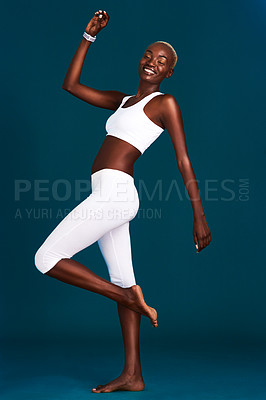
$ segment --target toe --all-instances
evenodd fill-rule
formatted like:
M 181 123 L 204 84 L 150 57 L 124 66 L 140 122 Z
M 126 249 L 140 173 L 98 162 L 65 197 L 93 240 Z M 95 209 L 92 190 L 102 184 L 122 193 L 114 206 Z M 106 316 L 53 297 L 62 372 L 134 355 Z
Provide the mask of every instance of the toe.
M 100 393 L 101 391 L 101 389 L 103 385 L 98 385 L 97 387 L 92 389 L 92 392 L 95 393 Z
M 92 391 L 94 393 L 100 393 L 100 389 L 93 388 Z

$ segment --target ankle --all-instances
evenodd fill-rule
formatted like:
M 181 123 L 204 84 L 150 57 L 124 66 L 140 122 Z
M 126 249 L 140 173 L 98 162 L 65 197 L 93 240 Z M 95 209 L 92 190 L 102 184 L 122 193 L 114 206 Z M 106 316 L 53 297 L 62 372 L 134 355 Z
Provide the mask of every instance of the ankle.
M 127 306 L 131 306 L 135 303 L 135 299 L 133 295 L 131 287 L 127 288 L 124 288 L 125 298 L 125 303 Z
M 135 378 L 143 380 L 141 369 L 138 367 L 135 368 L 131 366 L 127 368 L 126 367 L 124 368 L 121 375 L 126 376 L 131 378 Z

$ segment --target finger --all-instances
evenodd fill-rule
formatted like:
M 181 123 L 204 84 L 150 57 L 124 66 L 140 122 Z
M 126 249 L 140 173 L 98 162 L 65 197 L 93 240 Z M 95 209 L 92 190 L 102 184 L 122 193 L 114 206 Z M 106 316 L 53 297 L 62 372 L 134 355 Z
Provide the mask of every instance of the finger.
M 102 15 L 103 14 L 98 14 L 97 19 L 97 25 L 99 25 L 100 26 L 103 20 Z
M 200 252 L 204 247 L 204 243 L 202 238 L 200 238 L 199 241 L 199 247 L 198 252 Z
M 208 237 L 207 235 L 204 239 L 203 237 L 203 245 L 202 250 L 208 246 Z
M 201 252 L 203 248 L 201 247 L 200 246 L 197 252 L 197 253 Z
M 102 15 L 101 13 L 102 17 L 102 22 L 103 20 L 106 24 L 108 22 L 109 18 L 108 13 L 107 15 L 106 11 L 102 11 Z
M 101 20 L 104 16 L 103 10 L 99 10 L 99 17 Z
M 102 18 L 103 14 L 102 15 L 102 10 L 98 10 L 97 13 L 98 18 Z
M 198 243 L 197 236 L 195 235 L 193 235 L 194 241 L 194 243 L 197 250 L 199 246 Z
M 107 21 L 107 17 L 104 11 L 100 10 L 99 9 L 98 15 L 98 19 L 97 23 L 98 21 L 101 25 L 104 24 L 106 25 Z
M 209 245 L 210 241 L 210 235 L 207 235 L 206 237 L 202 239 L 202 246 L 199 251 L 201 251 L 206 247 Z
M 96 19 L 97 22 L 99 19 L 99 11 L 96 11 L 94 16 Z
M 110 17 L 106 11 L 103 11 L 103 13 L 104 19 L 108 22 Z
M 95 14 L 97 17 L 101 17 L 102 19 L 103 14 L 102 10 L 99 10 L 95 12 Z

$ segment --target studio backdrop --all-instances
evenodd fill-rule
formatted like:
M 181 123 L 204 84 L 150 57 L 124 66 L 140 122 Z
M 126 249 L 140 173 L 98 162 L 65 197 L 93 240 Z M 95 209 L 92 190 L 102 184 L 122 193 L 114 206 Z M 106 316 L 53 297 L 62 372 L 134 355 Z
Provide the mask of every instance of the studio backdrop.
M 1 75 L 2 143 L 2 203 L 1 338 L 3 342 L 22 340 L 41 341 L 48 338 L 95 338 L 120 335 L 115 304 L 103 297 L 43 276 L 34 266 L 34 255 L 40 245 L 66 214 L 91 193 L 90 169 L 105 136 L 105 123 L 112 111 L 95 107 L 72 96 L 61 87 L 71 60 L 79 44 L 88 21 L 99 8 L 106 9 L 110 15 L 109 23 L 88 50 L 81 77 L 81 83 L 100 90 L 116 90 L 135 96 L 139 82 L 138 64 L 146 47 L 154 41 L 161 40 L 171 43 L 179 55 L 173 76 L 162 83 L 160 91 L 174 95 L 182 112 L 189 155 L 198 183 L 206 219 L 212 233 L 212 243 L 197 255 L 192 233 L 193 223 L 192 207 L 178 168 L 171 139 L 166 130 L 134 165 L 134 178 L 140 197 L 140 210 L 130 226 L 134 271 L 148 302 L 157 308 L 160 319 L 160 329 L 151 335 L 149 319 L 143 319 L 141 335 L 144 340 L 164 338 L 175 341 L 208 341 L 263 342 L 266 336 L 265 297 L 265 195 L 264 173 L 265 161 L 265 20 L 266 7 L 264 1 L 162 1 L 144 2 L 138 1 L 29 2 L 23 3 L 17 1 L 4 5 Z M 105 279 L 109 279 L 106 266 L 96 242 L 73 257 Z

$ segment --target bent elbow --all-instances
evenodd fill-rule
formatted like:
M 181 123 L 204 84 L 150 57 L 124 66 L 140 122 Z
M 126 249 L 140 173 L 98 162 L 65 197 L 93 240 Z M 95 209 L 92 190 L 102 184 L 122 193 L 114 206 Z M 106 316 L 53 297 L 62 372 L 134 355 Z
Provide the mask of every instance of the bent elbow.
M 76 87 L 77 89 L 77 83 L 75 82 L 63 82 L 62 86 L 62 90 L 63 89 L 69 92 L 73 92 L 75 89 Z
M 62 85 L 62 89 L 68 92 L 71 92 L 71 87 L 66 85 Z

